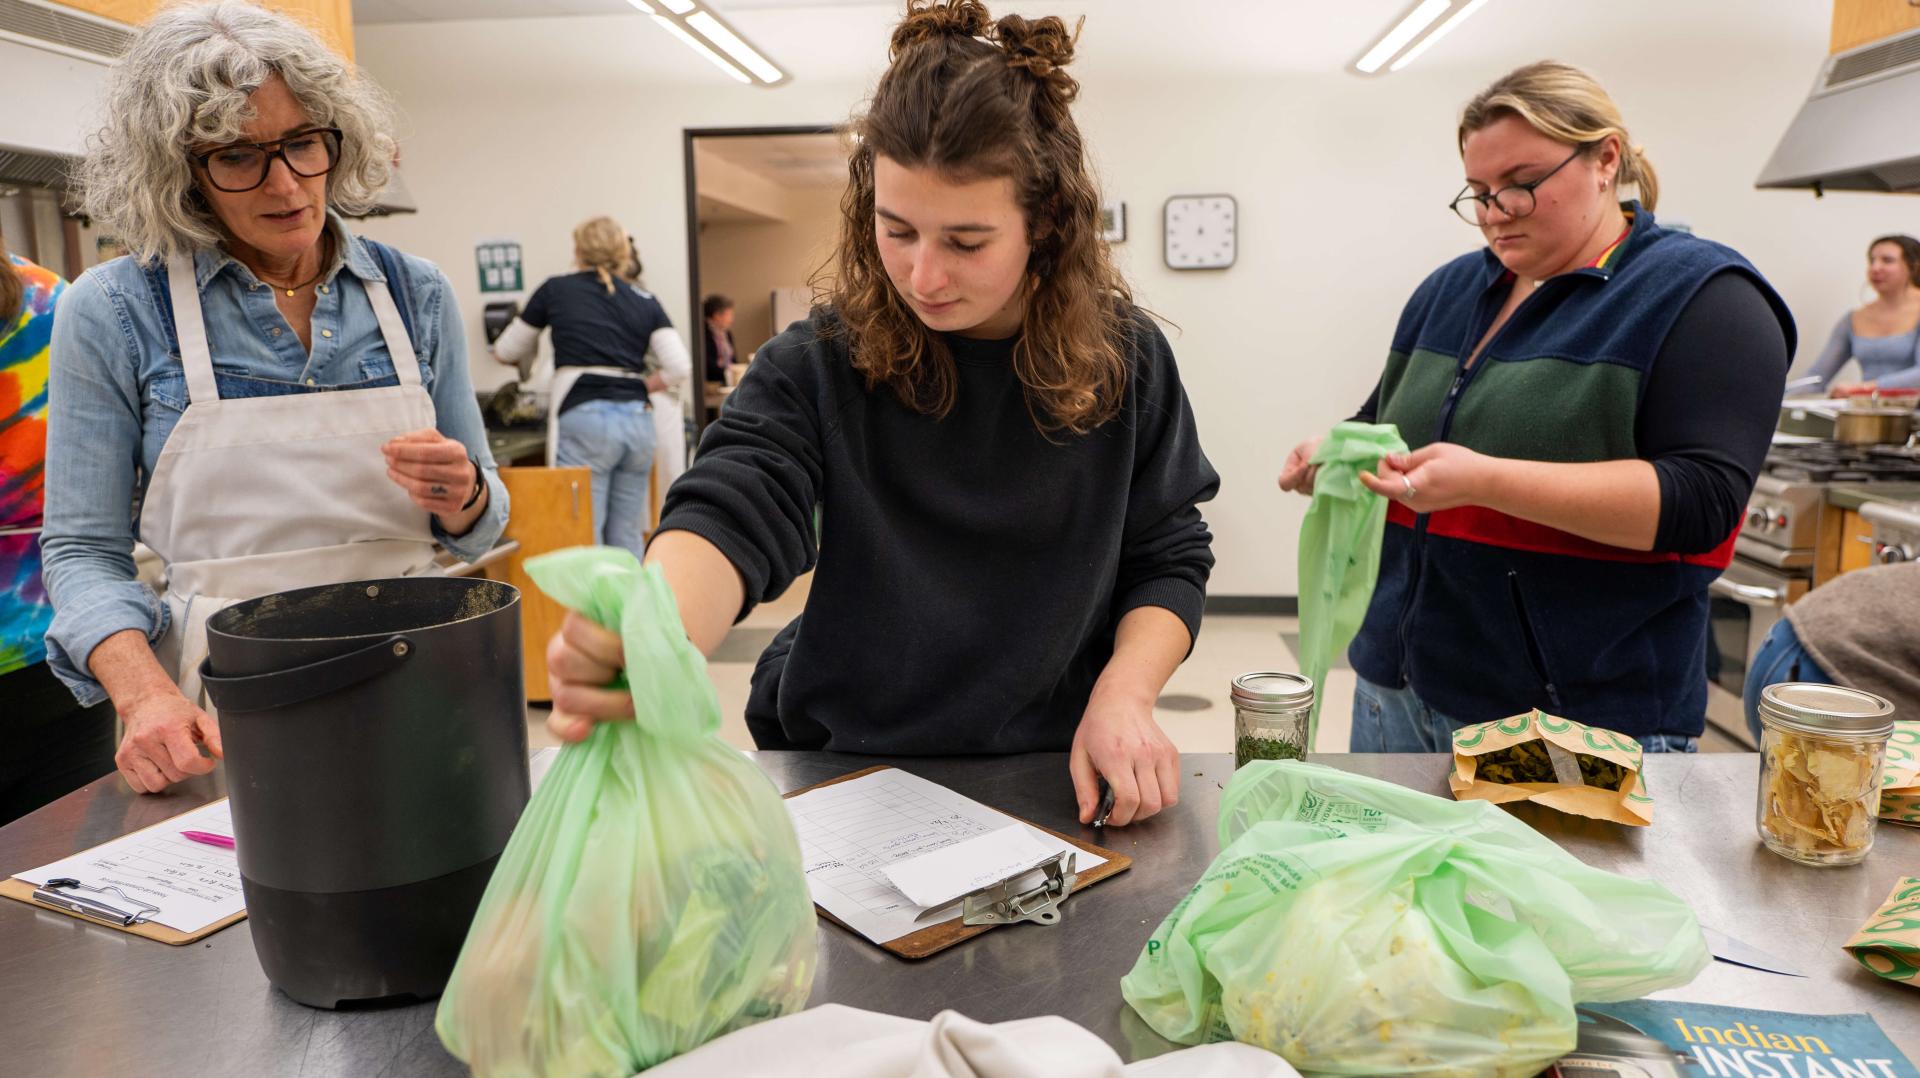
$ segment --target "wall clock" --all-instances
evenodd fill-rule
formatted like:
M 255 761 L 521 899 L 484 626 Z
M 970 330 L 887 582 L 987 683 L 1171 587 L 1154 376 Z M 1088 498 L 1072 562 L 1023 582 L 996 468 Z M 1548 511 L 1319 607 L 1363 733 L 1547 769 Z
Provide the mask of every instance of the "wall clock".
M 1164 259 L 1167 266 L 1174 270 L 1223 269 L 1232 266 L 1237 259 L 1237 203 L 1232 195 L 1177 195 L 1167 200 L 1164 210 Z

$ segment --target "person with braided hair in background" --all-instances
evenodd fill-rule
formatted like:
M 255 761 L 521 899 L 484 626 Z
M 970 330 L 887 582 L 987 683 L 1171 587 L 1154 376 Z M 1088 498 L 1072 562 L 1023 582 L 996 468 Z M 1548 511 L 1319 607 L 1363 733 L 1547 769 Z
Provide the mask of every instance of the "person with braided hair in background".
M 840 236 L 817 312 L 765 345 L 668 498 L 647 558 L 663 570 L 694 643 L 711 653 L 734 620 L 815 569 L 804 612 L 766 648 L 754 676 L 745 718 L 758 746 L 927 756 L 1070 750 L 1069 776 L 1083 822 L 1094 818 L 1102 778 L 1115 792 L 1110 823 L 1126 825 L 1176 803 L 1179 755 L 1153 719 L 1153 701 L 1193 645 L 1212 561 L 1211 537 L 1197 507 L 1218 489 L 1167 341 L 1134 303 L 1098 229 L 1100 199 L 1072 113 L 1074 34 L 1059 18 L 992 17 L 978 0 L 914 0 L 892 37 L 889 64 L 864 115 L 856 117 Z M 556 735 L 580 740 L 596 721 L 631 717 L 629 694 L 603 690 L 622 664 L 619 639 L 573 616 L 548 647 Z

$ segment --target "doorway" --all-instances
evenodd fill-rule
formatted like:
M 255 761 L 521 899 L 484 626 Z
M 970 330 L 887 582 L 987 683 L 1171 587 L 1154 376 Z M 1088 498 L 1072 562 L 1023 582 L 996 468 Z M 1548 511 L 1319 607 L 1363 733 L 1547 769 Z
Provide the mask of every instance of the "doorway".
M 793 321 L 805 317 L 839 231 L 841 197 L 847 182 L 847 146 L 842 128 L 819 126 L 686 130 L 685 135 L 690 310 L 688 342 L 694 354 L 695 378 L 705 392 L 693 394 L 695 437 L 719 410 L 758 350 Z M 707 332 L 706 308 L 709 297 L 722 297 L 731 304 L 731 364 L 709 383 L 712 363 L 728 349 Z

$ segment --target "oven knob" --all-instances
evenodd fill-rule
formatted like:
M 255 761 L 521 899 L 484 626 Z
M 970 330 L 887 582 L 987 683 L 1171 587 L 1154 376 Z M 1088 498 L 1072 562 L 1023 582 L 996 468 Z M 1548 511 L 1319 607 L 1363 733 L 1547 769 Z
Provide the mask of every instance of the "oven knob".
M 1877 545 L 1876 551 L 1879 562 L 1883 564 L 1893 564 L 1913 560 L 1913 551 L 1902 544 L 1884 543 Z
M 1763 509 L 1751 506 L 1746 516 L 1747 526 L 1757 530 L 1765 528 L 1769 521 L 1768 515 Z

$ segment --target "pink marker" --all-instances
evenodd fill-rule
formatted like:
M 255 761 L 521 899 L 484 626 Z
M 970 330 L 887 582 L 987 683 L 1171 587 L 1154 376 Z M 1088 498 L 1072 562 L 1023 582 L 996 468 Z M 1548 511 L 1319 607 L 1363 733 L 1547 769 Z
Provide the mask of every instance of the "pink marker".
M 235 849 L 235 844 L 231 837 L 209 832 L 197 831 L 184 831 L 179 834 L 192 841 L 212 846 L 228 849 Z

